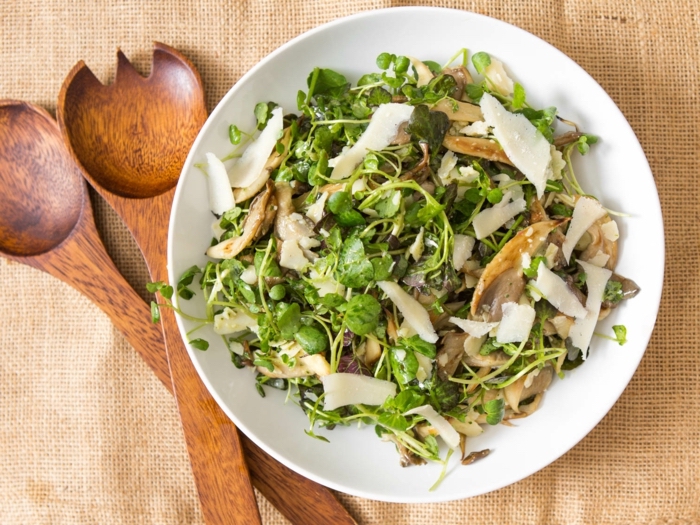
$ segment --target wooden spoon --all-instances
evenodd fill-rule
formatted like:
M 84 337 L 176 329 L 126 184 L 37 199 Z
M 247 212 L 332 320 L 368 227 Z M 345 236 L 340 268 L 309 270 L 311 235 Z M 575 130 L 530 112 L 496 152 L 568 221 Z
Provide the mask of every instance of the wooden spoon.
M 128 284 L 113 264 L 97 231 L 85 180 L 66 149 L 57 124 L 45 110 L 24 102 L 0 100 L 0 185 L 3 189 L 0 211 L 0 253 L 9 259 L 26 264 L 46 272 L 71 285 L 89 298 L 103 310 L 171 392 L 172 386 L 163 337 L 159 327 L 150 322 L 150 309 Z M 258 490 L 294 524 L 332 523 L 350 525 L 356 523 L 329 490 L 284 467 L 244 437 L 244 449 L 250 465 L 252 479 Z
M 166 248 L 169 218 L 176 182 L 188 151 L 206 117 L 201 80 L 193 65 L 177 51 L 163 44 L 155 43 L 152 71 L 148 79 L 139 75 L 123 54 L 119 51 L 116 80 L 110 87 L 103 86 L 81 60 L 65 79 L 59 95 L 57 116 L 62 133 L 72 155 L 93 187 L 110 203 L 132 233 L 144 256 L 153 281 L 168 281 Z M 232 523 L 237 508 L 244 522 L 260 521 L 249 494 L 233 494 L 232 479 L 244 479 L 245 464 L 241 459 L 238 433 L 230 420 L 215 402 L 198 376 L 179 333 L 174 312 L 164 308 L 161 317 L 173 383 L 201 501 L 208 523 Z M 264 479 L 271 484 L 264 493 L 274 504 L 289 496 L 277 492 L 281 490 L 298 499 L 295 505 L 324 505 L 314 497 L 322 494 L 330 509 L 336 501 L 326 488 L 313 493 L 291 487 L 279 488 L 290 471 L 268 458 Z M 243 498 L 249 503 L 241 507 Z
M 0 253 L 6 257 L 44 271 L 71 285 L 89 298 L 106 313 L 133 346 L 154 347 L 161 343 L 161 338 L 143 323 L 142 313 L 131 308 L 130 304 L 143 304 L 141 298 L 127 285 L 106 251 L 96 228 L 86 183 L 65 147 L 59 128 L 51 116 L 43 109 L 21 101 L 3 100 L 0 104 L 0 185 L 2 189 L 2 204 L 0 208 Z M 169 374 L 167 362 L 154 353 L 142 356 L 159 376 Z

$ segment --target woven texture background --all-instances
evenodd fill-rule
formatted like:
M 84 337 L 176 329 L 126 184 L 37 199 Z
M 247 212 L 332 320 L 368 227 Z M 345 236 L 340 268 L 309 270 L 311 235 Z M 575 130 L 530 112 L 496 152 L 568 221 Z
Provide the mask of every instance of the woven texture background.
M 578 62 L 604 87 L 626 115 L 643 146 L 656 179 L 664 213 L 667 248 L 665 289 L 655 332 L 637 374 L 609 415 L 574 449 L 546 469 L 517 484 L 471 500 L 431 505 L 385 504 L 339 494 L 347 509 L 363 524 L 487 524 L 614 523 L 681 524 L 700 523 L 700 278 L 699 122 L 700 4 L 698 0 L 488 0 L 423 3 L 476 11 L 510 22 L 548 41 Z M 98 309 L 68 286 L 40 272 L 0 258 L 0 523 L 201 523 L 201 516 L 176 409 L 167 391 Z M 82 58 L 105 83 L 113 80 L 116 50 L 119 46 L 142 72 L 148 73 L 152 40 L 162 41 L 182 51 L 200 69 L 210 110 L 245 71 L 281 44 L 316 25 L 363 10 L 409 4 L 389 1 L 335 2 L 278 0 L 244 1 L 169 0 L 110 3 L 102 0 L 0 2 L 0 98 L 17 98 L 39 104 L 54 112 L 60 85 L 71 67 Z M 136 289 L 145 296 L 146 271 L 137 249 L 115 215 L 98 199 L 94 199 L 99 228 L 116 263 Z M 278 524 L 286 521 L 264 500 L 259 501 L 265 523 Z

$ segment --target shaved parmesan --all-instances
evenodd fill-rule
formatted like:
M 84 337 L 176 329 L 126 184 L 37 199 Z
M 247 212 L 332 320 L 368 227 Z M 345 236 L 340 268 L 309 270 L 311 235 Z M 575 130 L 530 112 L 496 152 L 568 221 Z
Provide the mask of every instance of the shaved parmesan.
M 616 222 L 611 219 L 610 221 L 605 223 L 601 225 L 601 229 L 606 239 L 611 242 L 616 242 L 619 238 L 619 230 Z
M 586 303 L 587 315 L 583 318 L 577 318 L 571 327 L 568 335 L 571 339 L 572 346 L 581 350 L 583 358 L 586 359 L 588 348 L 596 326 L 606 285 L 612 275 L 611 271 L 582 261 L 578 261 L 582 268 L 586 274 L 586 283 L 588 290 L 588 295 Z M 575 356 L 568 355 L 570 359 L 575 359 Z
M 571 317 L 582 318 L 586 317 L 587 311 L 585 307 L 581 304 L 576 296 L 562 279 L 547 268 L 544 262 L 539 263 L 537 279 L 535 283 L 537 290 L 543 294 L 545 299 L 562 313 Z
M 477 121 L 467 126 L 466 126 L 459 130 L 460 133 L 469 136 L 484 136 L 488 135 L 489 131 L 489 126 L 483 121 Z
M 414 108 L 405 104 L 389 103 L 380 105 L 374 113 L 367 128 L 352 147 L 328 163 L 334 167 L 331 175 L 331 179 L 344 179 L 349 177 L 357 166 L 364 158 L 370 150 L 379 151 L 388 147 L 397 134 L 399 126 L 410 118 Z
M 416 373 L 416 378 L 421 383 L 428 380 L 432 377 L 433 367 L 433 360 L 426 356 L 418 352 L 414 352 L 414 355 L 418 363 L 418 369 Z
M 547 267 L 551 269 L 554 267 L 556 261 L 556 257 L 559 251 L 559 247 L 554 243 L 550 243 L 547 247 L 544 256 L 546 260 Z
M 345 287 L 336 281 L 331 277 L 322 275 L 312 269 L 309 274 L 309 277 L 313 285 L 317 290 L 320 297 L 323 297 L 330 293 L 336 293 L 340 295 L 345 294 Z
M 224 311 L 214 316 L 214 330 L 217 334 L 224 335 L 242 331 L 252 327 L 253 326 L 257 327 L 257 320 L 246 313 L 242 311 L 225 306 Z
M 438 340 L 438 336 L 430 320 L 429 314 L 422 305 L 406 292 L 396 283 L 388 281 L 380 281 L 376 283 L 396 306 L 404 317 L 405 322 L 409 323 L 411 326 L 423 340 L 430 343 L 434 343 Z
M 591 258 L 587 261 L 585 261 L 589 263 L 599 267 L 605 267 L 610 257 L 608 254 L 606 254 L 599 250 L 596 255 Z
M 382 405 L 388 397 L 395 397 L 397 385 L 392 382 L 358 374 L 342 373 L 333 373 L 321 377 L 325 394 L 324 399 L 324 410 L 333 410 L 343 406 L 360 404 L 373 405 Z
M 484 73 L 490 86 L 504 96 L 510 95 L 514 90 L 514 84 L 512 80 L 506 72 L 501 61 L 491 57 L 490 64 L 484 69 Z
M 416 58 L 411 56 L 407 56 L 411 63 L 417 75 L 417 80 L 416 87 L 420 88 L 421 87 L 428 85 L 434 76 L 432 72 L 425 63 Z
M 584 197 L 580 197 L 577 201 L 573 213 L 572 218 L 567 231 L 565 240 L 562 245 L 562 252 L 567 262 L 568 262 L 575 246 L 586 231 L 599 219 L 606 215 L 606 211 L 598 201 L 592 198 Z
M 318 223 L 323 216 L 325 204 L 329 196 L 329 192 L 323 192 L 316 201 L 316 202 L 309 207 L 305 215 L 310 218 L 314 223 Z
M 425 418 L 450 448 L 455 449 L 460 445 L 460 438 L 458 433 L 450 424 L 446 419 L 436 412 L 434 408 L 430 405 L 424 405 L 412 409 L 406 412 L 405 415 L 419 415 Z
M 511 343 L 524 341 L 528 338 L 534 322 L 536 314 L 534 308 L 527 304 L 523 305 L 512 302 L 507 302 L 502 305 L 503 316 L 498 328 L 496 335 L 497 341 L 503 343 Z
M 224 164 L 212 153 L 206 153 L 208 165 L 208 185 L 210 209 L 215 215 L 220 216 L 235 206 L 235 202 L 230 182 Z
M 494 328 L 498 326 L 499 322 L 482 322 L 457 318 L 458 317 L 450 317 L 449 321 L 454 324 L 473 337 L 480 337 L 486 335 Z
M 461 270 L 465 263 L 471 256 L 473 248 L 475 244 L 475 239 L 471 236 L 459 234 L 455 234 L 454 238 L 453 259 L 453 268 L 458 271 Z
M 283 111 L 281 107 L 277 107 L 272 111 L 271 116 L 266 125 L 258 137 L 247 147 L 242 156 L 231 168 L 228 173 L 229 180 L 232 187 L 239 188 L 244 188 L 250 185 L 261 173 L 275 145 L 283 130 Z
M 257 284 L 258 280 L 255 269 L 255 266 L 251 264 L 241 273 L 240 278 L 245 282 L 250 285 Z
M 509 113 L 493 95 L 486 93 L 482 96 L 480 105 L 483 113 L 485 122 L 493 128 L 493 134 L 500 144 L 507 156 L 535 187 L 539 199 L 543 196 L 547 180 L 551 173 L 551 155 L 550 144 L 547 140 L 532 124 L 524 115 Z
M 477 239 L 481 240 L 497 230 L 508 221 L 526 209 L 526 204 L 524 199 L 518 199 L 504 206 L 487 208 L 476 215 L 473 221 L 473 224 Z
M 453 178 L 450 173 L 455 167 L 457 162 L 457 158 L 454 152 L 448 150 L 443 157 L 439 169 L 438 167 L 437 176 L 443 183 L 447 185 L 451 182 Z
M 408 253 L 412 256 L 415 261 L 418 261 L 422 255 L 424 248 L 424 227 L 421 228 L 414 241 L 409 248 Z
M 305 256 L 297 240 L 290 239 L 282 242 L 280 257 L 280 266 L 300 272 L 309 264 L 309 260 Z

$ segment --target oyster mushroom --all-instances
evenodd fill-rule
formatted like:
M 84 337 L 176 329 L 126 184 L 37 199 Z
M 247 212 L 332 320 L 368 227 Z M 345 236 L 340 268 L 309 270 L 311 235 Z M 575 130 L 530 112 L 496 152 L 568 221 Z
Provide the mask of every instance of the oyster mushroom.
M 298 241 L 303 238 L 307 238 L 315 236 L 312 226 L 308 223 L 305 217 L 295 211 L 292 201 L 292 189 L 288 182 L 279 182 L 274 185 L 274 190 L 277 201 L 278 210 L 275 219 L 275 233 L 277 237 L 283 241 L 291 240 Z
M 321 354 L 310 355 L 304 351 L 302 347 L 294 341 L 283 346 L 278 355 L 284 354 L 291 358 L 295 359 L 295 364 L 292 368 L 279 357 L 271 358 L 274 368 L 271 372 L 267 367 L 258 366 L 257 371 L 264 375 L 273 378 L 289 378 L 304 377 L 314 375 L 321 377 L 330 374 L 330 366 L 325 357 Z
M 275 206 L 271 201 L 274 187 L 274 183 L 268 180 L 264 190 L 256 196 L 251 204 L 248 215 L 243 223 L 243 231 L 241 236 L 232 237 L 209 248 L 206 253 L 209 257 L 221 259 L 230 259 L 236 256 L 258 238 L 265 234 L 271 225 L 275 214 Z
M 636 296 L 641 290 L 639 286 L 632 280 L 616 274 L 614 272 L 609 281 L 615 281 L 621 283 L 621 288 L 622 300 L 630 299 Z M 611 309 L 616 307 L 620 301 L 615 302 L 609 301 L 603 301 L 602 306 L 603 309 Z
M 444 381 L 454 374 L 462 360 L 470 366 L 498 366 L 493 364 L 495 361 L 493 357 L 489 359 L 489 356 L 480 356 L 479 351 L 487 336 L 478 337 L 474 337 L 466 333 L 460 333 L 448 332 L 444 337 L 436 358 L 438 372 L 438 376 Z M 500 354 L 506 355 L 502 352 L 498 351 L 489 355 Z
M 269 157 L 257 178 L 244 188 L 235 188 L 233 192 L 235 202 L 242 202 L 257 194 L 265 185 L 269 178 L 272 171 L 279 166 L 284 158 L 288 154 L 291 137 L 291 128 L 284 129 L 284 134 L 280 141 L 284 148 L 283 153 L 278 153 L 275 148 Z
M 446 135 L 443 141 L 443 146 L 453 152 L 505 163 L 512 166 L 513 164 L 500 146 L 494 141 L 490 139 L 462 136 Z
M 442 112 L 446 114 L 450 121 L 469 122 L 483 121 L 483 115 L 479 106 L 465 102 L 461 102 L 453 99 L 445 99 L 447 98 L 441 100 L 432 107 L 432 110 Z
M 442 73 L 452 76 L 455 80 L 456 84 L 456 88 L 453 94 L 453 98 L 459 100 L 463 98 L 465 85 L 473 83 L 473 78 L 467 69 L 463 66 L 459 66 L 459 67 L 444 69 Z
M 531 373 L 522 377 L 504 388 L 504 398 L 506 402 L 515 413 L 520 413 L 519 405 L 522 400 L 525 400 L 535 395 L 543 393 L 549 386 L 553 378 L 553 368 L 549 365 L 538 371 L 537 376 L 532 376 Z
M 525 279 L 519 267 L 512 267 L 500 274 L 489 286 L 483 293 L 480 298 L 481 309 L 488 310 L 488 322 L 494 322 L 501 321 L 503 314 L 503 304 L 510 302 L 517 302 L 524 290 L 525 286 Z
M 600 253 L 609 256 L 604 268 L 611 270 L 615 268 L 617 260 L 618 249 L 616 240 L 611 240 L 604 234 L 603 225 L 612 221 L 609 215 L 606 215 L 598 220 L 589 228 L 584 236 L 579 242 L 576 247 L 577 250 L 582 250 L 578 258 L 586 262 L 590 261 Z
M 471 310 L 472 315 L 476 315 L 482 303 L 483 298 L 487 291 L 498 278 L 508 270 L 514 269 L 516 274 L 520 273 L 522 262 L 522 255 L 526 253 L 531 256 L 535 254 L 547 237 L 550 231 L 562 224 L 565 220 L 550 220 L 536 223 L 519 232 L 509 241 L 486 267 L 480 277 L 476 287 L 472 301 Z M 514 294 L 517 290 L 512 285 L 502 289 L 504 293 L 510 293 L 510 301 L 519 299 L 520 294 Z M 515 276 L 511 271 L 499 285 L 504 286 L 509 282 L 516 283 Z M 497 316 L 502 312 L 499 307 L 496 311 L 490 310 L 491 316 Z M 494 297 L 491 293 L 489 297 L 493 306 Z

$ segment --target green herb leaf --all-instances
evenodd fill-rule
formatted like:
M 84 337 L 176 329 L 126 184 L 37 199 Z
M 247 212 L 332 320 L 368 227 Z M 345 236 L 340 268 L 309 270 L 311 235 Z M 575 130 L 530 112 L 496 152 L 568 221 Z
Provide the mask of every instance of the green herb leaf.
M 615 334 L 616 340 L 620 346 L 624 345 L 627 341 L 627 331 L 625 325 L 614 325 L 612 328 Z
M 376 60 L 376 64 L 379 69 L 383 70 L 387 70 L 391 65 L 395 58 L 395 55 L 384 52 L 379 54 Z
M 617 304 L 623 299 L 622 284 L 621 282 L 614 280 L 609 280 L 606 285 L 603 297 L 603 301 L 612 302 L 610 303 Z
M 523 272 L 528 278 L 533 279 L 537 277 L 538 267 L 539 269 L 540 262 L 546 262 L 546 258 L 539 256 L 531 260 L 529 267 L 527 269 L 523 268 Z
M 422 354 L 432 359 L 434 359 L 436 355 L 436 345 L 427 342 L 421 339 L 419 335 L 415 335 L 409 338 L 398 338 L 398 345 L 402 348 Z
M 514 85 L 514 89 L 513 98 L 511 105 L 513 109 L 520 109 L 525 105 L 526 95 L 524 88 L 522 85 L 516 82 Z
M 342 284 L 351 288 L 359 288 L 367 286 L 374 279 L 374 270 L 371 262 L 366 257 L 363 243 L 357 236 L 350 236 L 343 244 L 340 253 L 339 261 L 337 269 L 339 275 L 337 280 Z
M 294 338 L 310 356 L 323 352 L 328 349 L 329 343 L 327 335 L 319 330 L 311 326 L 301 326 L 298 331 L 294 334 Z
M 348 303 L 345 314 L 345 322 L 349 329 L 354 333 L 361 336 L 370 333 L 377 327 L 382 309 L 379 303 L 373 296 L 365 294 L 355 295 Z
M 160 312 L 159 305 L 155 301 L 151 301 L 150 305 L 151 307 L 151 319 L 153 323 L 158 323 L 160 320 Z
M 502 421 L 505 411 L 505 404 L 504 399 L 500 398 L 498 399 L 494 399 L 483 404 L 483 408 L 486 415 L 486 420 L 488 424 L 492 425 L 496 425 Z
M 203 339 L 199 338 L 189 341 L 189 344 L 193 346 L 195 348 L 201 351 L 206 351 L 209 347 L 209 342 Z
M 410 426 L 406 418 L 402 415 L 388 412 L 383 412 L 380 416 L 378 420 L 378 424 L 398 432 L 402 432 L 407 430 Z
M 392 99 L 392 95 L 385 89 L 380 87 L 376 87 L 371 89 L 367 100 L 367 104 L 371 106 L 378 106 L 382 104 L 390 103 Z
M 415 139 L 428 144 L 430 153 L 434 156 L 438 153 L 446 134 L 450 127 L 449 117 L 445 113 L 438 111 L 432 111 L 425 105 L 417 105 L 410 118 L 406 131 Z
M 421 394 L 412 388 L 408 388 L 400 392 L 391 401 L 391 405 L 397 409 L 400 413 L 404 413 L 409 410 L 425 404 L 425 396 Z
M 480 85 L 476 84 L 465 84 L 465 90 L 469 98 L 478 103 L 481 99 L 483 95 L 484 91 Z
M 366 224 L 366 219 L 361 213 L 356 210 L 352 209 L 353 210 L 346 211 L 339 214 L 335 215 L 336 220 L 339 225 L 343 227 L 352 227 Z
M 401 385 L 405 385 L 414 379 L 419 366 L 417 359 L 413 351 L 407 351 L 401 348 L 392 347 L 389 352 L 389 360 L 392 367 L 393 374 Z
M 307 80 L 307 84 L 310 90 L 310 94 L 315 97 L 322 95 L 338 98 L 346 92 L 350 85 L 345 76 L 330 69 L 316 68 L 309 76 Z
M 381 281 L 386 280 L 390 278 L 392 273 L 393 258 L 388 254 L 386 254 L 381 257 L 375 257 L 370 260 L 374 269 L 374 281 Z
M 336 215 L 353 210 L 353 205 L 352 198 L 349 192 L 341 191 L 332 194 L 328 199 L 326 203 L 326 208 L 332 213 Z
M 477 52 L 472 57 L 472 62 L 476 70 L 479 74 L 483 74 L 485 70 L 491 63 L 491 59 L 489 54 L 485 52 Z
M 229 139 L 232 145 L 237 145 L 240 143 L 241 139 L 241 131 L 233 124 L 229 126 Z
M 288 304 L 286 303 L 278 303 L 276 310 L 277 314 L 277 327 L 279 328 L 281 336 L 285 339 L 293 339 L 295 334 L 299 329 L 301 325 L 301 314 L 299 304 L 295 303 Z
M 385 196 L 378 201 L 374 208 L 381 218 L 390 218 L 396 215 L 400 208 L 402 200 L 400 191 L 396 190 L 385 192 Z

